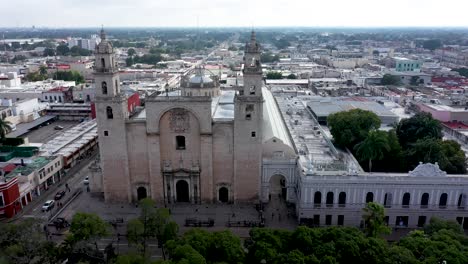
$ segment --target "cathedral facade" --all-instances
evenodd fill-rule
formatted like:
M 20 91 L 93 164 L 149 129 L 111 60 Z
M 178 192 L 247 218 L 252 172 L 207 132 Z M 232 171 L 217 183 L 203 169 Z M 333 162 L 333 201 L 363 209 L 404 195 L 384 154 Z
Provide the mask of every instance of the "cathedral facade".
M 219 82 L 216 76 L 209 75 L 200 67 L 195 68 L 191 75 L 184 76 L 176 95 L 168 94 L 150 96 L 146 98 L 145 109 L 138 113 L 129 113 L 126 100 L 120 90 L 119 74 L 114 58 L 113 48 L 106 38 L 105 33 L 101 31 L 102 41 L 96 48 L 95 82 L 96 88 L 96 107 L 100 149 L 101 173 L 92 175 L 93 191 L 102 192 L 107 202 L 132 202 L 148 196 L 158 202 L 173 203 L 181 202 L 198 203 L 225 202 L 258 202 L 261 198 L 262 166 L 263 144 L 266 140 L 263 133 L 264 107 L 262 70 L 260 60 L 260 48 L 253 31 L 250 42 L 246 43 L 243 73 L 243 85 L 232 91 L 220 91 Z

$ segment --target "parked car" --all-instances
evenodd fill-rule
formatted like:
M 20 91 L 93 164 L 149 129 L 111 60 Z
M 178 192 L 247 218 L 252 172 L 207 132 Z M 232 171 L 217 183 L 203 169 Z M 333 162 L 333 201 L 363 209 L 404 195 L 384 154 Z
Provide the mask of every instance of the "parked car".
M 65 128 L 62 126 L 58 125 L 53 128 L 56 130 L 62 130 Z
M 83 182 L 84 184 L 85 185 L 89 185 L 89 176 L 86 176 Z
M 55 200 L 60 200 L 66 193 L 63 189 L 62 191 L 58 191 L 55 196 L 54 199 Z
M 53 226 L 54 225 L 58 228 L 66 228 L 70 226 L 69 222 L 64 218 L 60 217 L 56 218 L 53 222 Z
M 54 207 L 55 203 L 55 201 L 53 200 L 50 200 L 46 201 L 42 207 L 42 211 L 44 212 L 49 211 Z

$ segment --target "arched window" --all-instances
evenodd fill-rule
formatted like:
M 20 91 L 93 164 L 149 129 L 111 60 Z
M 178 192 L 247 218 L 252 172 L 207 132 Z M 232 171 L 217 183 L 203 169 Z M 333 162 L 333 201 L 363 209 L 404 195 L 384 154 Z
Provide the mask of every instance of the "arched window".
M 440 197 L 439 204 L 439 208 L 446 208 L 447 202 L 447 197 L 448 197 L 447 193 L 443 193 Z
M 459 196 L 457 205 L 459 209 L 463 209 L 465 208 L 466 200 L 466 195 L 464 194 L 460 194 Z
M 185 138 L 186 137 L 178 135 L 180 136 L 176 136 L 176 149 L 179 150 L 185 150 L 186 148 Z
M 109 106 L 107 106 L 106 111 L 108 120 L 109 119 L 113 119 L 113 111 L 111 107 Z
M 105 96 L 108 92 L 107 87 L 107 84 L 104 80 L 101 84 L 102 90 L 102 92 Z
M 103 68 L 107 67 L 105 65 L 105 59 L 103 58 L 101 58 L 101 64 L 102 68 Z
M 346 203 L 346 193 L 344 192 L 340 192 L 339 197 L 338 203 L 339 207 L 345 207 Z
M 424 193 L 421 198 L 421 208 L 427 208 L 428 206 L 429 199 L 429 195 L 428 193 Z
M 327 207 L 331 207 L 333 206 L 334 194 L 333 192 L 328 192 L 326 198 L 326 205 Z
M 391 207 L 392 203 L 392 193 L 385 193 L 384 202 L 384 207 L 389 208 Z
M 320 207 L 322 198 L 321 192 L 317 191 L 316 193 L 315 191 L 314 200 L 314 204 L 316 207 Z
M 408 208 L 410 203 L 410 193 L 405 193 L 403 196 L 402 203 L 402 207 L 404 208 Z
M 374 198 L 374 196 L 373 192 L 368 192 L 366 196 L 366 204 L 370 202 L 373 202 Z

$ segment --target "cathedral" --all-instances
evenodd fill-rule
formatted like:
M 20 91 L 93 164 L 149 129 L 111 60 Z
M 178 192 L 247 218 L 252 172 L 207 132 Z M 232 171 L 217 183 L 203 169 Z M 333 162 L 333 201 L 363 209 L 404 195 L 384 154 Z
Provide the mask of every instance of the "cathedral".
M 294 176 L 295 154 L 290 144 L 283 143 L 282 138 L 287 138 L 286 132 L 270 122 L 279 116 L 277 108 L 271 103 L 272 97 L 263 84 L 262 71 L 260 60 L 261 51 L 254 32 L 245 47 L 243 78 L 234 90 L 220 90 L 218 77 L 206 73 L 202 67 L 198 66 L 182 79 L 176 94 L 170 93 L 147 96 L 144 110 L 132 114 L 128 111 L 126 98 L 121 92 L 118 69 L 114 57 L 113 48 L 102 30 L 100 43 L 96 48 L 95 55 L 96 61 L 95 65 L 96 107 L 100 149 L 100 171 L 92 175 L 91 191 L 103 193 L 106 202 L 133 202 L 146 197 L 165 203 L 209 203 L 258 202 L 262 200 L 268 200 L 270 179 L 262 177 L 268 170 L 268 165 L 262 167 L 262 162 L 268 162 L 277 152 L 285 161 L 286 167 L 291 166 L 290 174 Z M 274 190 L 287 196 L 286 179 L 276 179 Z M 293 185 L 292 178 L 287 181 L 291 189 Z M 265 101 L 265 96 L 270 98 L 270 103 Z

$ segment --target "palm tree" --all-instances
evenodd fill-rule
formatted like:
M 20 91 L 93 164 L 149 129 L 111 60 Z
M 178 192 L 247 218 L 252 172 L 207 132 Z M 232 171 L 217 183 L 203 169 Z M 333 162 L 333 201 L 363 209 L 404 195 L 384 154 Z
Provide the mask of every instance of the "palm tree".
M 383 158 L 385 151 L 389 151 L 390 147 L 388 141 L 387 134 L 383 131 L 378 131 L 374 130 L 369 132 L 366 138 L 361 142 L 357 144 L 354 148 L 360 160 L 369 160 L 369 172 L 373 171 L 372 170 L 372 160 L 379 160 Z
M 363 214 L 362 217 L 364 221 L 365 225 L 365 233 L 370 237 L 377 237 L 381 234 L 390 234 L 390 228 L 386 226 L 385 221 L 385 210 L 383 206 L 377 203 L 373 202 L 368 202 L 363 210 Z
M 7 121 L 3 119 L 0 119 L 0 137 L 2 140 L 7 136 L 5 135 L 11 131 L 11 122 Z

